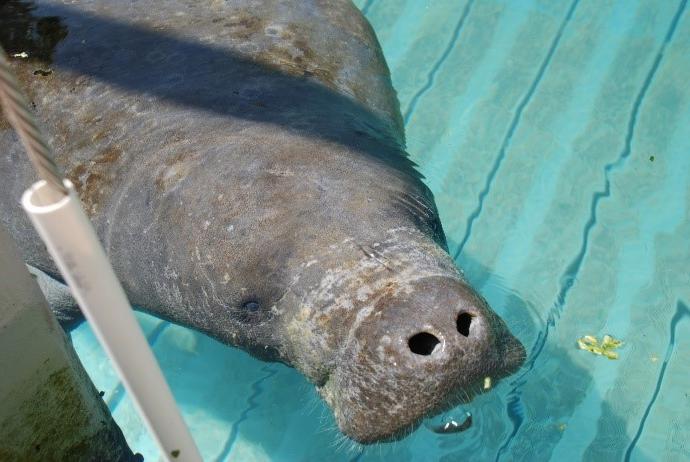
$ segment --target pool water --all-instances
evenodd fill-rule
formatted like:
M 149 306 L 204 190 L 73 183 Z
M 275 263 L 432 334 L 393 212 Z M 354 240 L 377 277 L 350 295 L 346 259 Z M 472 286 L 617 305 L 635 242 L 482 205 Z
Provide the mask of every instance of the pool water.
M 527 346 L 530 358 L 522 370 L 456 413 L 472 412 L 474 425 L 464 433 L 440 436 L 423 427 L 401 442 L 361 448 L 340 438 L 331 415 L 306 380 L 285 365 L 263 363 L 194 332 L 144 315 L 138 315 L 205 460 L 259 461 L 614 460 L 690 460 L 690 11 L 686 0 L 358 0 L 358 4 L 374 26 L 388 60 L 406 124 L 409 151 L 433 190 L 453 255 L 475 285 Z M 72 336 L 76 348 L 133 449 L 152 461 L 160 457 L 88 327 L 82 325 Z M 578 337 L 610 334 L 624 342 L 616 361 L 578 349 Z

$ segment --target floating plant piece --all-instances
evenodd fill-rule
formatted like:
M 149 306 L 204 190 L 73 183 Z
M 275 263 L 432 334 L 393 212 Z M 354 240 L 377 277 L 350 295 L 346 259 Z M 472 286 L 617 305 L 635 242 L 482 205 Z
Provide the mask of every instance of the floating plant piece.
M 596 337 L 589 335 L 579 338 L 577 342 L 580 349 L 588 351 L 594 354 L 607 357 L 609 359 L 618 359 L 619 355 L 614 350 L 621 346 L 623 342 L 609 335 L 605 335 L 600 344 Z
M 621 346 L 623 342 L 614 338 L 609 335 L 605 335 L 602 340 L 602 347 L 605 349 L 613 349 L 617 348 Z

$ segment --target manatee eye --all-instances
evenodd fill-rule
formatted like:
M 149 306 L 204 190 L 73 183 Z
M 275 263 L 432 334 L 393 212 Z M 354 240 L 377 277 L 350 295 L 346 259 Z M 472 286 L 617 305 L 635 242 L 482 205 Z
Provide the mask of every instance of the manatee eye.
M 242 306 L 243 309 L 251 313 L 255 313 L 259 310 L 260 306 L 258 302 L 253 300 L 252 300 L 245 302 Z
M 243 302 L 236 311 L 235 315 L 239 321 L 247 323 L 250 322 L 254 323 L 260 321 L 263 315 L 260 303 L 254 299 L 250 299 Z
M 259 297 L 260 298 L 248 298 L 232 309 L 232 315 L 240 322 L 255 324 L 260 324 L 269 321 L 274 315 L 273 311 L 269 308 L 270 304 L 267 300 Z

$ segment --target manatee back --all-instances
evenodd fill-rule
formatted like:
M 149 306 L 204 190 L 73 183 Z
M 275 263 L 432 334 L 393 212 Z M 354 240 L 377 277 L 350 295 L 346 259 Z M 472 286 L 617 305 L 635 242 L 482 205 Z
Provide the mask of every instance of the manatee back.
M 218 14 L 224 20 L 212 19 L 228 30 L 220 35 L 249 58 L 276 68 L 291 75 L 310 78 L 354 99 L 387 121 L 402 145 L 404 133 L 397 97 L 391 83 L 389 70 L 372 27 L 350 0 L 307 0 L 287 1 L 226 0 L 214 3 L 213 14 Z
M 115 66 L 123 61 L 117 58 L 130 47 L 145 30 L 152 32 L 136 51 L 142 54 L 132 64 L 134 69 L 139 62 L 169 70 L 168 60 L 189 60 L 195 44 L 216 49 L 280 71 L 289 75 L 312 80 L 353 99 L 384 119 L 400 140 L 404 137 L 399 105 L 381 49 L 371 26 L 350 0 L 215 0 L 209 1 L 177 0 L 167 1 L 164 5 L 154 1 L 93 0 L 67 6 L 55 0 L 40 1 L 10 2 L 2 6 L 0 41 L 10 54 L 28 52 L 28 60 L 17 60 L 18 66 L 26 63 L 41 76 L 43 71 L 57 72 L 68 69 L 119 83 L 133 69 Z M 185 76 L 169 75 L 167 80 L 141 82 L 142 90 L 144 84 L 165 84 L 172 86 Z M 178 38 L 177 49 L 169 42 L 168 38 Z M 68 55 L 71 62 L 64 61 Z
M 160 190 L 187 174 L 183 160 L 214 146 L 246 146 L 240 135 L 250 128 L 257 132 L 273 125 L 344 144 L 353 132 L 393 147 L 387 157 L 403 155 L 404 136 L 398 104 L 384 58 L 371 27 L 349 0 L 249 0 L 215 1 L 174 0 L 170 2 L 93 0 L 68 5 L 56 0 L 43 0 L 34 2 L 9 2 L 0 7 L 0 40 L 9 54 L 28 53 L 28 58 L 14 57 L 12 63 L 50 137 L 59 163 L 76 186 L 85 206 L 107 246 L 115 210 L 127 202 L 125 191 L 135 189 L 154 197 L 143 178 L 151 176 Z M 0 115 L 0 203 L 3 223 L 12 231 L 28 261 L 49 272 L 54 269 L 18 205 L 20 194 L 35 178 L 15 135 Z M 247 156 L 229 159 L 241 169 L 254 161 Z M 392 161 L 412 171 L 409 161 L 397 158 Z M 140 216 L 155 211 L 141 210 Z

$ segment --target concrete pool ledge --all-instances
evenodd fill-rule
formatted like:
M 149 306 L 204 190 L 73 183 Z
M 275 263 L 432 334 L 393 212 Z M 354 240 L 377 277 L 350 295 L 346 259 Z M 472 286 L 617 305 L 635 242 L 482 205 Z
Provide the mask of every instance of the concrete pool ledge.
M 0 370 L 6 371 L 0 378 L 0 461 L 27 460 L 97 460 L 130 461 L 139 460 L 128 447 L 122 433 L 82 367 L 73 348 L 51 312 L 36 283 L 29 273 L 4 229 L 0 226 Z

